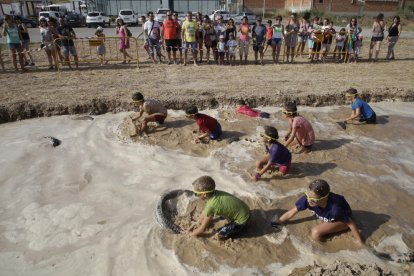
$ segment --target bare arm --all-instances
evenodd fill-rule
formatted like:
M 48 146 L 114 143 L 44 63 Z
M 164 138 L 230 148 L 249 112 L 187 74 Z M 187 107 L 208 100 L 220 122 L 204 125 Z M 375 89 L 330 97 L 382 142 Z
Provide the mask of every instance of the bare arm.
M 351 116 L 344 120 L 346 121 L 346 122 L 354 119 L 359 117 L 360 115 L 360 108 L 355 109 L 357 110 L 353 110 Z
M 297 130 L 297 128 L 293 128 L 293 130 L 292 130 L 288 139 L 285 144 L 286 148 L 287 147 L 294 141 Z
M 277 222 L 278 223 L 282 224 L 288 221 L 296 215 L 299 211 L 296 206 L 295 207 L 286 212 L 281 216 Z
M 198 236 L 203 233 L 204 233 L 207 228 L 213 217 L 211 216 L 206 216 L 202 215 L 201 219 L 200 217 L 201 222 L 200 226 L 194 230 L 192 231 L 187 231 L 187 233 L 191 236 Z
M 358 229 L 354 222 L 350 219 L 346 224 L 350 229 L 354 237 L 356 242 L 359 244 L 363 244 L 363 241 Z
M 2 34 L 4 36 L 6 36 L 7 32 L 6 31 L 6 25 L 8 24 L 4 23 L 3 25 Z

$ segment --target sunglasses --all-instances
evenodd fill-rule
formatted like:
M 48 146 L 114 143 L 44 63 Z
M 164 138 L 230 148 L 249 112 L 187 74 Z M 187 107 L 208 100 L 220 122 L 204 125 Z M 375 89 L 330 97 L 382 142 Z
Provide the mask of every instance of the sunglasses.
M 214 188 L 213 190 L 205 191 L 197 191 L 193 190 L 193 192 L 195 195 L 195 196 L 199 197 L 205 194 L 210 193 L 215 191 Z
M 329 193 L 323 197 L 319 198 L 314 198 L 310 197 L 308 193 L 306 191 L 305 194 L 307 198 L 308 202 L 313 203 L 317 203 L 325 199 L 329 196 Z

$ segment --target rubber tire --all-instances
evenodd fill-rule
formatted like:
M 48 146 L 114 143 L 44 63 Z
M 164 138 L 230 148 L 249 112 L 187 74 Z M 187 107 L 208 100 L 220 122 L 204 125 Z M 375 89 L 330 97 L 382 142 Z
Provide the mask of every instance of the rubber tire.
M 182 229 L 167 218 L 165 214 L 166 210 L 166 201 L 174 198 L 183 194 L 184 193 L 188 194 L 189 196 L 193 194 L 194 193 L 188 190 L 173 190 L 171 191 L 165 192 L 165 193 L 161 195 L 160 199 L 158 200 L 154 214 L 156 220 L 160 226 L 164 229 L 170 230 L 174 233 L 181 233 Z

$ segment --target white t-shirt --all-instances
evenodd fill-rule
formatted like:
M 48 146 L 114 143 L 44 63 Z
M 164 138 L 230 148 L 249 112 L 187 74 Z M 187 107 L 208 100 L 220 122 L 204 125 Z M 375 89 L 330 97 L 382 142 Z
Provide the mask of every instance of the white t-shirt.
M 154 21 L 146 21 L 144 25 L 144 32 L 147 31 L 148 35 L 149 38 L 154 39 L 159 39 L 160 37 L 160 32 L 161 26 L 158 21 Z
M 238 45 L 236 41 L 237 40 L 228 40 L 227 42 L 227 46 L 229 50 L 230 55 L 231 54 L 235 54 L 237 45 Z

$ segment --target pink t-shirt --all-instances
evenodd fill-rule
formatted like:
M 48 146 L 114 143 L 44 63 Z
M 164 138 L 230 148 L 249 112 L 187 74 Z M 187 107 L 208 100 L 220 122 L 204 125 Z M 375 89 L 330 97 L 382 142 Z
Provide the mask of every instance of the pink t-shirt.
M 315 140 L 315 136 L 314 131 L 311 125 L 306 119 L 301 116 L 295 116 L 291 121 L 292 125 L 292 129 L 296 129 L 296 137 L 299 142 L 304 146 L 308 146 L 313 145 L 313 144 Z
M 244 106 L 240 106 L 236 111 L 238 113 L 246 115 L 252 117 L 258 117 L 260 114 L 261 113 L 252 109 L 248 106 L 246 105 L 242 105 Z
M 249 39 L 249 31 L 250 25 L 247 23 L 243 23 L 240 25 L 241 31 L 240 37 L 239 35 L 240 40 L 244 41 L 248 41 Z

